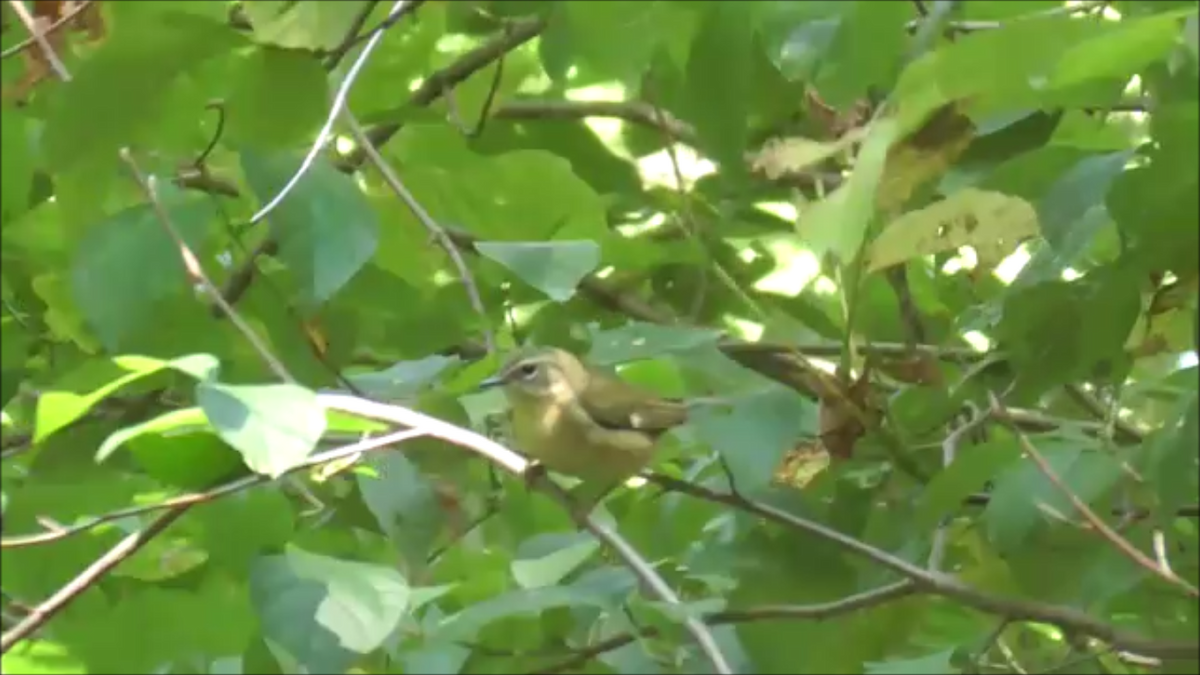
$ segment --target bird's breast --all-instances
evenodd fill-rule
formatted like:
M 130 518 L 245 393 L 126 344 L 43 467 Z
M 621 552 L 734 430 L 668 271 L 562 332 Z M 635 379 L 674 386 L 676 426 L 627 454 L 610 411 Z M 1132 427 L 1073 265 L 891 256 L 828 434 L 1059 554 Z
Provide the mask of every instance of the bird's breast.
M 593 422 L 581 411 L 562 404 L 522 407 L 514 409 L 512 419 L 514 436 L 521 450 L 531 457 L 540 461 L 551 470 L 585 479 L 606 479 L 627 477 L 640 471 L 648 462 L 654 450 L 655 440 L 648 435 L 637 431 L 604 429 Z

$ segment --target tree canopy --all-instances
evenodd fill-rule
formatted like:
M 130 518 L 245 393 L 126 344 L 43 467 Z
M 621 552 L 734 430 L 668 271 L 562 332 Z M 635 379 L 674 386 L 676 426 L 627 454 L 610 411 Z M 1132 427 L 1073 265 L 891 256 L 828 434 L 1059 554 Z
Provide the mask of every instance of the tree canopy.
M 7 673 L 698 673 L 1176 673 L 1200 668 L 1197 348 L 1200 263 L 1198 2 L 970 2 L 498 1 L 12 2 L 3 5 L 2 242 L 2 668 Z M 510 435 L 502 392 L 477 387 L 516 346 L 556 345 L 664 397 L 711 400 L 661 440 L 652 468 L 586 514 L 573 507 L 562 476 L 531 474 Z

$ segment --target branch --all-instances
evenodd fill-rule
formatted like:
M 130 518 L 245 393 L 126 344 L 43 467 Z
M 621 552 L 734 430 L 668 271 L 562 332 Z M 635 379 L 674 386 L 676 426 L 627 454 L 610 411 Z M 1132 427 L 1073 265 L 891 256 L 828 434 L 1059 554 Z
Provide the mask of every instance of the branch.
M 1168 657 L 1196 658 L 1200 653 L 1200 643 L 1194 641 L 1154 640 L 1127 633 L 1077 610 L 1033 601 L 1000 597 L 969 586 L 949 575 L 929 571 L 877 548 L 825 526 L 789 513 L 769 505 L 732 494 L 718 492 L 664 475 L 648 473 L 642 476 L 661 487 L 750 512 L 793 529 L 803 531 L 826 540 L 852 553 L 867 558 L 908 578 L 924 591 L 956 600 L 975 609 L 1016 620 L 1043 622 L 1089 635 L 1120 648 L 1144 654 Z
M 43 54 L 58 78 L 64 82 L 69 82 L 73 79 L 63 62 L 52 46 L 47 37 L 58 24 L 57 23 L 44 33 L 39 31 L 35 20 L 20 0 L 9 0 L 9 5 L 30 34 L 30 40 L 37 43 Z
M 30 635 L 101 578 L 110 570 L 135 553 L 191 508 L 191 503 L 174 507 L 161 515 L 144 529 L 127 536 L 49 598 L 39 604 L 14 627 L 4 632 L 0 640 L 0 654 L 6 653 L 16 644 Z
M 236 327 L 249 342 L 275 375 L 285 382 L 294 383 L 294 378 L 290 375 L 285 367 L 271 352 L 265 343 L 257 336 L 249 325 L 226 301 L 219 290 L 204 271 L 197 258 L 173 223 L 150 182 L 141 171 L 128 148 L 122 148 L 119 153 L 121 159 L 128 167 L 134 179 L 142 190 L 151 204 L 161 224 L 175 244 L 189 276 L 202 285 L 204 289 L 230 318 Z
M 1156 576 L 1182 589 L 1191 597 L 1200 597 L 1200 590 L 1176 575 L 1167 567 L 1161 566 L 1136 548 L 1126 539 L 1110 527 L 1077 495 L 1065 484 L 1042 455 L 1024 433 L 1017 429 L 1012 428 L 1021 446 L 1051 483 L 1070 501 L 1073 506 L 1087 522 L 1119 551 L 1136 564 L 1146 569 Z M 1005 409 L 999 399 L 993 394 L 989 393 L 993 410 L 998 414 L 1003 415 Z
M 823 620 L 882 604 L 911 595 L 920 591 L 916 585 L 907 581 L 901 581 L 887 586 L 853 595 L 836 601 L 802 605 L 763 606 L 737 610 L 727 610 L 710 613 L 703 616 L 703 621 L 710 626 L 761 621 L 797 619 Z M 532 675 L 563 673 L 578 667 L 600 654 L 617 649 L 638 639 L 655 637 L 662 632 L 655 627 L 648 627 L 634 633 L 627 633 L 616 635 L 577 651 L 567 658 L 533 672 Z
M 431 75 L 411 97 L 406 107 L 425 107 L 442 97 L 451 88 L 541 33 L 546 28 L 546 21 L 540 17 L 514 21 L 501 36 L 469 52 L 453 64 Z M 368 129 L 367 134 L 375 148 L 381 147 L 403 127 L 401 122 L 391 122 Z M 343 168 L 350 170 L 358 168 L 365 160 L 365 151 L 359 147 L 345 159 Z
M 392 168 L 380 154 L 348 107 L 344 116 L 356 140 L 360 145 L 369 161 L 376 167 L 389 187 L 406 205 L 413 214 L 451 259 L 458 271 L 472 307 L 481 318 L 486 349 L 490 353 L 495 352 L 495 342 L 492 332 L 488 326 L 488 315 L 474 278 L 461 253 L 442 228 L 423 207 L 406 187 Z
M 205 503 L 273 480 L 261 474 L 252 474 L 204 491 L 186 494 L 155 503 L 115 510 L 84 520 L 73 525 L 35 534 L 6 537 L 0 541 L 0 549 L 13 549 L 44 544 L 56 541 L 88 531 L 108 522 L 141 515 L 159 510 Z M 387 447 L 424 435 L 422 430 L 405 429 L 314 454 L 301 463 L 283 472 L 282 476 L 363 453 Z
M 595 101 L 539 100 L 528 99 L 511 101 L 498 108 L 493 116 L 499 119 L 512 120 L 577 120 L 589 117 L 603 117 L 617 119 L 666 132 L 677 141 L 695 147 L 697 143 L 696 133 L 690 125 L 664 112 L 660 120 L 653 106 L 641 101 Z

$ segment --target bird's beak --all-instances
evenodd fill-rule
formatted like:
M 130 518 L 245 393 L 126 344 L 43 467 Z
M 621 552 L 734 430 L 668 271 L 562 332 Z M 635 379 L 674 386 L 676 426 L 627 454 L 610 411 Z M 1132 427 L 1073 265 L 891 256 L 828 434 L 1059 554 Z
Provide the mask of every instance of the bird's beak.
M 477 387 L 481 390 L 488 389 L 503 385 L 505 381 L 498 375 L 494 375 L 481 381 Z

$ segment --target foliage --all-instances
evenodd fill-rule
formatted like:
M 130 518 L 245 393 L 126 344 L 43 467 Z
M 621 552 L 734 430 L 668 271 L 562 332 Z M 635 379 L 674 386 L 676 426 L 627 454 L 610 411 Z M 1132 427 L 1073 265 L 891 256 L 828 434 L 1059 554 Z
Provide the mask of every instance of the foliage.
M 1196 2 L 495 2 L 90 2 L 69 22 L 74 2 L 27 3 L 55 56 L 30 39 L 17 2 L 4 5 L 2 232 L 4 672 L 440 672 L 712 672 L 683 619 L 700 616 L 735 672 L 1196 672 L 1198 655 L 1197 401 L 1200 97 Z M 504 440 L 503 399 L 475 386 L 495 368 L 500 352 L 526 342 L 561 345 L 664 395 L 720 398 L 663 440 L 651 483 L 619 489 L 588 524 L 617 532 L 681 597 L 677 604 L 654 594 L 643 571 L 544 493 L 490 464 L 466 429 Z M 392 413 L 358 413 L 328 393 L 353 389 Z M 399 419 L 417 429 L 375 448 Z

